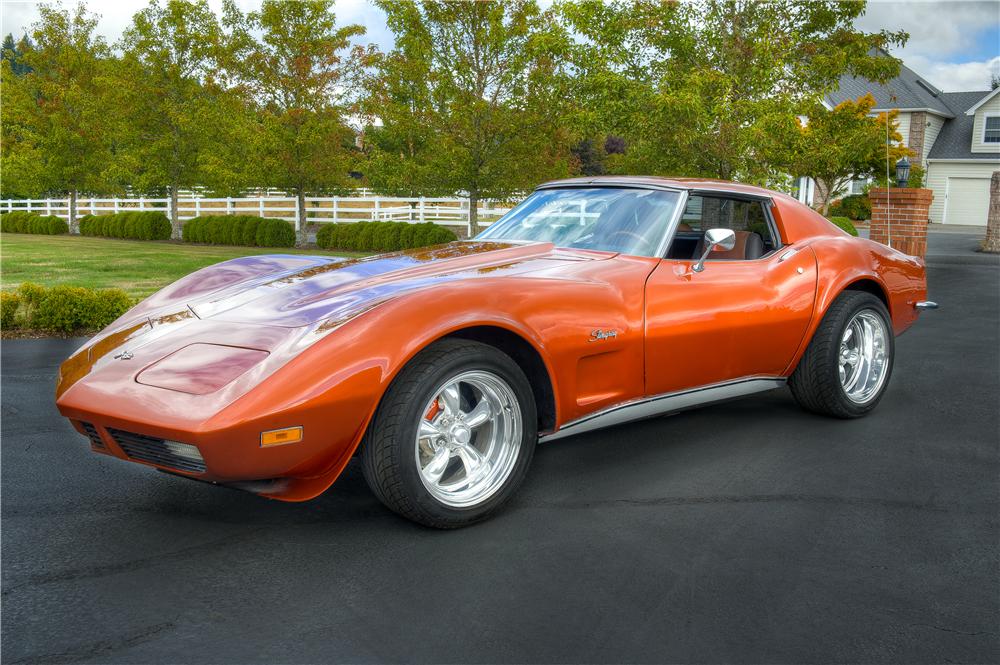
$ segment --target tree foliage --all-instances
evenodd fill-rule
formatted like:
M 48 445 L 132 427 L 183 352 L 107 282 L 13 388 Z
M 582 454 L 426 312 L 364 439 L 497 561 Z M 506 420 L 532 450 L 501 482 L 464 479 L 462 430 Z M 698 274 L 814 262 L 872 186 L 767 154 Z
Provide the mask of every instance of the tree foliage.
M 73 200 L 80 190 L 92 191 L 104 189 L 103 172 L 110 160 L 106 137 L 108 131 L 107 116 L 94 96 L 109 47 L 95 34 L 96 20 L 81 4 L 71 11 L 43 4 L 39 6 L 40 19 L 33 29 L 34 45 L 25 51 L 11 54 L 3 63 L 4 110 L 3 115 L 3 164 L 5 188 L 9 194 L 35 196 L 54 189 L 68 191 Z
M 443 0 L 377 0 L 395 40 L 390 52 L 359 46 L 364 28 L 337 25 L 333 0 L 264 0 L 259 10 L 243 16 L 234 0 L 224 0 L 219 13 L 205 0 L 154 0 L 138 11 L 114 51 L 94 34 L 95 20 L 81 5 L 70 11 L 43 5 L 31 39 L 4 39 L 0 74 L 3 92 L 0 161 L 4 196 L 36 197 L 59 192 L 169 195 L 176 202 L 179 190 L 196 188 L 231 196 L 252 188 L 276 188 L 298 196 L 302 232 L 305 195 L 338 193 L 352 186 L 351 171 L 362 171 L 374 189 L 391 195 L 468 195 L 473 228 L 479 199 L 509 197 L 547 179 L 571 174 L 634 173 L 710 176 L 770 184 L 798 175 L 814 176 L 825 199 L 848 179 L 884 169 L 885 120 L 866 118 L 871 106 L 863 99 L 827 112 L 819 103 L 844 75 L 883 81 L 898 73 L 899 61 L 884 52 L 906 41 L 904 32 L 863 32 L 853 25 L 865 8 L 864 0 L 692 0 L 566 0 L 543 12 L 533 0 L 454 2 Z M 356 149 L 353 122 L 363 127 L 362 150 Z
M 119 178 L 137 190 L 155 193 L 165 191 L 171 196 L 175 237 L 179 237 L 180 227 L 176 214 L 178 189 L 203 187 L 238 190 L 242 172 L 227 169 L 234 161 L 225 158 L 248 120 L 239 98 L 219 80 L 227 62 L 225 33 L 218 17 L 204 0 L 168 0 L 162 5 L 153 0 L 146 8 L 136 13 L 121 42 L 123 57 L 116 64 L 110 84 L 110 102 L 118 107 L 118 135 L 122 144 L 116 162 Z
M 24 55 L 35 47 L 28 36 L 24 35 L 20 41 L 16 43 L 15 42 L 12 34 L 8 33 L 4 38 L 2 45 L 2 59 L 10 63 L 11 72 L 15 75 L 21 76 L 30 72 L 32 68 L 25 60 Z
M 562 101 L 560 81 L 562 58 L 568 45 L 568 36 L 551 14 L 541 12 L 533 0 L 468 2 L 385 0 L 379 3 L 396 38 L 394 51 L 377 59 L 376 74 L 369 81 L 367 111 L 383 120 L 383 126 L 370 128 L 367 137 L 372 151 L 367 174 L 377 189 L 394 193 L 431 192 L 468 192 L 472 232 L 477 232 L 477 206 L 480 198 L 499 198 L 529 187 L 544 179 L 565 174 L 569 165 L 568 136 L 560 121 Z
M 905 41 L 905 33 L 886 32 L 866 33 L 855 29 L 852 22 L 864 11 L 864 1 L 794 1 L 710 0 L 682 3 L 653 0 L 583 1 L 560 4 L 560 11 L 583 39 L 577 46 L 574 61 L 577 70 L 581 125 L 594 133 L 614 132 L 626 139 L 627 152 L 610 165 L 616 170 L 660 174 L 678 173 L 765 182 L 775 176 L 769 156 L 762 152 L 756 140 L 760 128 L 775 117 L 793 118 L 801 108 L 818 102 L 845 73 L 882 81 L 898 73 L 899 62 L 879 50 Z
M 346 124 L 364 55 L 364 50 L 351 47 L 351 39 L 365 32 L 359 25 L 337 26 L 331 0 L 304 0 L 296 2 L 265 0 L 260 10 L 249 15 L 249 26 L 263 35 L 253 46 L 242 74 L 253 83 L 259 103 L 260 128 L 257 165 L 260 181 L 295 194 L 299 199 L 300 227 L 304 227 L 304 201 L 306 194 L 331 193 L 347 188 L 354 153 L 352 129 Z
M 855 100 L 847 100 L 830 111 L 820 105 L 814 106 L 804 120 L 798 117 L 772 118 L 761 130 L 759 141 L 768 151 L 775 166 L 788 172 L 812 177 L 817 185 L 815 203 L 826 215 L 832 199 L 846 188 L 852 179 L 884 176 L 887 165 L 892 171 L 899 158 L 913 153 L 899 144 L 902 138 L 897 129 L 897 111 L 871 116 L 876 101 L 870 94 Z

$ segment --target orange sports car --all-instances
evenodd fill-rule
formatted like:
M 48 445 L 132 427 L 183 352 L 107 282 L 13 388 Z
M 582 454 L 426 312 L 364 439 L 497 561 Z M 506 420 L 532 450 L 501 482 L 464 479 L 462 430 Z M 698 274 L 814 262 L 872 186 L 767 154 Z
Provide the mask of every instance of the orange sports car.
M 100 453 L 287 501 L 308 500 L 327 490 L 355 454 L 372 489 L 385 506 L 419 523 L 444 529 L 466 525 L 493 515 L 516 491 L 528 470 L 536 443 L 784 386 L 809 411 L 842 418 L 860 417 L 874 408 L 889 385 L 896 337 L 910 326 L 927 303 L 924 262 L 877 243 L 849 236 L 813 211 L 784 194 L 735 183 L 643 177 L 603 177 L 550 181 L 475 238 L 429 248 L 350 260 L 300 255 L 248 256 L 204 268 L 147 298 L 82 347 L 60 367 L 58 408 Z

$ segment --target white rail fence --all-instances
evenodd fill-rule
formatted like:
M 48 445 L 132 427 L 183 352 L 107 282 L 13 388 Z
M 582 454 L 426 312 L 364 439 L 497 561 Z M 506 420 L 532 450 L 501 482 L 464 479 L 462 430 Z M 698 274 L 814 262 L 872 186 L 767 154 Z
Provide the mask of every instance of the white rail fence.
M 300 216 L 298 198 L 277 196 L 214 198 L 191 197 L 178 199 L 178 219 L 183 221 L 204 215 L 248 215 L 282 219 L 295 224 L 296 231 L 300 230 L 300 217 L 307 223 L 351 223 L 365 221 L 398 221 L 412 223 L 432 222 L 447 226 L 460 226 L 471 232 L 467 199 L 422 197 L 410 198 L 362 195 L 345 197 L 306 197 L 305 202 L 305 216 Z M 170 198 L 77 198 L 76 217 L 132 211 L 159 210 L 171 216 Z M 27 211 L 69 219 L 70 202 L 68 198 L 56 199 L 0 199 L 0 212 Z M 481 201 L 478 207 L 478 218 L 481 226 L 487 226 L 511 209 L 495 202 Z

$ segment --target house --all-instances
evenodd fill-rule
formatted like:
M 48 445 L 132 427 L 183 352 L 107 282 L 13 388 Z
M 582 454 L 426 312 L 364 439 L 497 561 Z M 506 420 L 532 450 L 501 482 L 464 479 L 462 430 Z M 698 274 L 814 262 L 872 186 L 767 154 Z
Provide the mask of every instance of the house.
M 931 223 L 986 226 L 991 173 L 1000 169 L 1000 87 L 991 91 L 943 92 L 903 64 L 899 76 L 883 84 L 849 76 L 842 76 L 837 90 L 825 99 L 830 108 L 848 99 L 855 99 L 867 93 L 876 99 L 876 113 L 898 110 L 898 129 L 904 144 L 916 154 L 911 161 L 925 168 L 925 187 L 934 190 L 934 200 L 929 213 Z M 851 193 L 858 193 L 866 183 L 855 181 Z M 801 197 L 810 194 L 808 185 L 801 188 Z

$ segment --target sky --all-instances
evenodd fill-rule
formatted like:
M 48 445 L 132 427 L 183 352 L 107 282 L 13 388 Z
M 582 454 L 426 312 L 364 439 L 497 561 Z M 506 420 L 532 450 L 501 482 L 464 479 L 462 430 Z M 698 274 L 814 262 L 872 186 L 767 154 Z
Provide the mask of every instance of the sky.
M 867 31 L 904 29 L 911 34 L 908 43 L 894 52 L 905 64 L 944 91 L 989 90 L 991 72 L 1000 73 L 1000 0 L 921 0 L 906 2 L 870 1 L 865 15 L 858 19 L 857 26 Z M 366 43 L 375 43 L 385 51 L 392 47 L 392 36 L 385 24 L 384 14 L 367 0 L 337 0 L 335 8 L 339 24 L 357 23 L 367 27 Z M 118 39 L 134 13 L 146 5 L 145 0 L 87 0 L 87 8 L 101 16 L 98 30 L 112 44 Z M 36 1 L 0 0 L 0 34 L 13 33 L 17 39 L 38 17 Z M 236 0 L 244 12 L 258 8 L 260 0 Z M 208 0 L 218 13 L 223 0 Z

